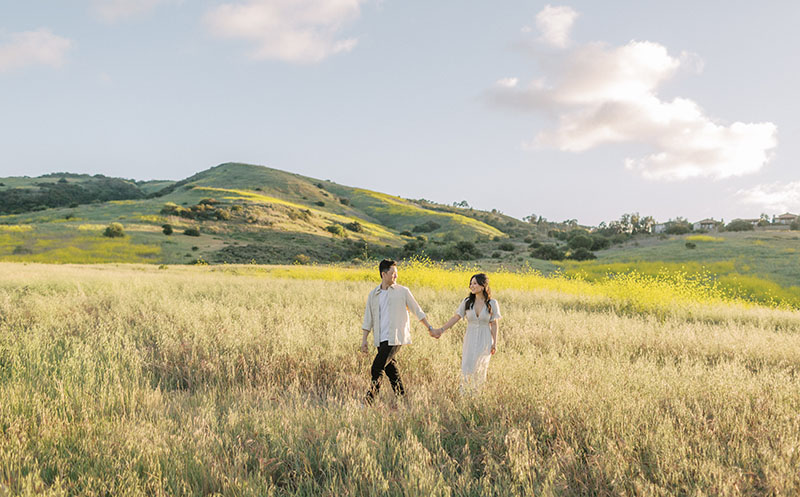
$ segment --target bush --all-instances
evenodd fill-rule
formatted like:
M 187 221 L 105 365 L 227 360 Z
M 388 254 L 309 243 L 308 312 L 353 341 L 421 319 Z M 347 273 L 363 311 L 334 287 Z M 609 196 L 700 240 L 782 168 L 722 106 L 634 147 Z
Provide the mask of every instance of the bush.
M 529 236 L 527 237 L 525 237 L 523 241 L 528 244 L 532 243 L 533 242 L 533 238 Z
M 293 263 L 298 265 L 302 265 L 307 264 L 310 262 L 310 258 L 308 255 L 304 254 L 301 253 L 294 256 Z
M 529 247 L 532 249 L 536 249 L 542 246 L 542 243 L 538 241 L 534 241 L 530 243 Z
M 735 232 L 742 231 L 750 231 L 754 230 L 754 226 L 749 222 L 741 219 L 736 220 L 732 221 L 725 226 L 725 231 L 731 231 Z
M 493 252 L 491 255 L 491 257 L 497 259 L 497 258 L 501 258 L 501 253 L 499 252 Z
M 424 243 L 427 243 L 428 241 L 428 237 L 424 235 L 420 235 L 416 236 L 416 239 Z
M 592 235 L 592 244 L 590 248 L 591 251 L 603 250 L 609 248 L 611 244 L 611 240 L 610 239 L 598 234 L 594 234 L 596 235 Z
M 580 247 L 570 253 L 567 257 L 567 259 L 575 260 L 580 261 L 596 259 L 596 256 L 591 251 L 584 247 Z
M 342 237 L 346 236 L 345 230 L 343 226 L 338 224 L 333 224 L 326 227 L 326 230 L 336 236 L 342 236 Z
M 497 242 L 499 242 L 501 239 L 502 238 L 498 235 L 497 235 L 493 237 L 492 241 Z
M 514 251 L 515 248 L 513 244 L 509 242 L 502 242 L 498 247 L 499 250 L 510 252 Z
M 477 249 L 473 242 L 465 241 L 459 241 L 454 245 L 447 248 L 444 253 L 444 258 L 450 260 L 468 260 L 481 257 L 480 253 Z
M 339 200 L 342 205 L 349 206 L 350 204 L 350 200 L 347 198 L 340 198 Z
M 800 230 L 800 217 L 797 217 L 790 225 L 790 229 L 793 230 Z
M 535 249 L 531 252 L 531 257 L 546 260 L 563 260 L 565 256 L 565 252 L 554 244 L 544 244 L 539 247 Z
M 174 231 L 172 225 L 170 224 L 165 224 L 163 225 L 162 226 L 162 231 L 164 235 L 169 235 L 173 234 Z
M 114 222 L 107 226 L 103 233 L 103 236 L 114 238 L 115 237 L 124 237 L 125 235 L 124 230 L 122 224 Z
M 325 206 L 325 202 L 321 201 L 315 201 L 314 204 L 321 207 Z
M 199 237 L 200 233 L 198 229 L 196 228 L 186 228 L 184 231 L 184 235 L 191 236 Z
M 582 248 L 587 250 L 591 248 L 594 242 L 591 237 L 585 234 L 578 234 L 569 238 L 568 243 L 569 248 L 575 250 Z
M 344 225 L 345 228 L 351 231 L 359 233 L 363 232 L 363 226 L 357 221 L 353 221 L 355 222 L 348 223 Z
M 423 232 L 421 233 L 431 232 L 441 228 L 440 224 L 434 221 L 428 221 L 428 222 L 415 226 L 412 231 L 416 233 Z
M 692 242 L 686 242 L 685 245 L 686 248 L 689 249 L 694 249 L 696 248 L 696 244 Z
M 679 222 L 673 222 L 665 229 L 665 233 L 668 234 L 679 235 L 688 233 L 692 231 L 692 226 L 687 223 Z
M 399 233 L 402 236 L 406 236 L 410 237 L 413 236 L 412 232 L 408 231 L 409 230 L 405 230 Z

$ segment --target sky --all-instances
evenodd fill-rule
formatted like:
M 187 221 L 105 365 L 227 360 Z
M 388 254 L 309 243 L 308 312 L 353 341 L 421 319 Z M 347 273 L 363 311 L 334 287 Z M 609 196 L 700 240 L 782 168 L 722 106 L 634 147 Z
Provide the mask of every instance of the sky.
M 724 0 L 649 2 L 633 0 L 547 2 L 504 0 L 77 0 L 0 0 L 0 176 L 33 176 L 53 172 L 96 173 L 140 180 L 184 178 L 224 162 L 246 162 L 415 199 L 423 198 L 446 204 L 465 200 L 472 206 L 521 218 L 530 215 L 593 226 L 635 211 L 662 221 L 675 218 L 731 220 L 800 211 L 800 99 L 796 98 L 800 82 L 800 2 Z

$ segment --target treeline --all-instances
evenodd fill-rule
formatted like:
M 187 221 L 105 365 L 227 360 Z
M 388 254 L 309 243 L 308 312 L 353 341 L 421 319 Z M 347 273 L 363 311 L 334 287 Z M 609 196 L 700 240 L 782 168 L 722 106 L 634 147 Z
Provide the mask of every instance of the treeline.
M 148 197 L 139 187 L 130 181 L 98 175 L 78 181 L 74 180 L 75 175 L 64 175 L 56 182 L 36 182 L 34 188 L 13 188 L 0 190 L 0 214 L 18 214 L 58 207 L 76 207 L 81 204 L 85 204 L 115 200 L 125 200 L 140 199 Z

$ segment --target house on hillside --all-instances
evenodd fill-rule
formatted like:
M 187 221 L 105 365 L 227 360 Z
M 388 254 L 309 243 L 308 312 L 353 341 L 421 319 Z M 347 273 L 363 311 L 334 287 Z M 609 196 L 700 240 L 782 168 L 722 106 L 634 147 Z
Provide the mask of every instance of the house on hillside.
M 799 216 L 794 214 L 789 213 L 785 213 L 778 216 L 773 216 L 773 224 L 784 225 L 791 225 Z
M 718 225 L 722 223 L 717 221 L 712 218 L 709 218 L 693 223 L 693 229 L 696 231 L 701 230 L 712 231 L 716 231 L 718 226 Z

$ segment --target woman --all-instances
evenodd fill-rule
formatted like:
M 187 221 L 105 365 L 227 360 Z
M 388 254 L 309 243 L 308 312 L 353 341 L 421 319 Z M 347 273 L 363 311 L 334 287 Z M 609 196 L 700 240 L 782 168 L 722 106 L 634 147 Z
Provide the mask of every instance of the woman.
M 496 352 L 498 325 L 498 321 L 501 317 L 498 303 L 491 296 L 488 277 L 482 272 L 471 277 L 469 288 L 471 292 L 460 304 L 456 312 L 444 326 L 435 331 L 435 337 L 440 337 L 444 331 L 450 328 L 462 318 L 467 318 L 467 327 L 462 350 L 462 392 L 466 390 L 476 390 L 485 382 L 490 356 Z

